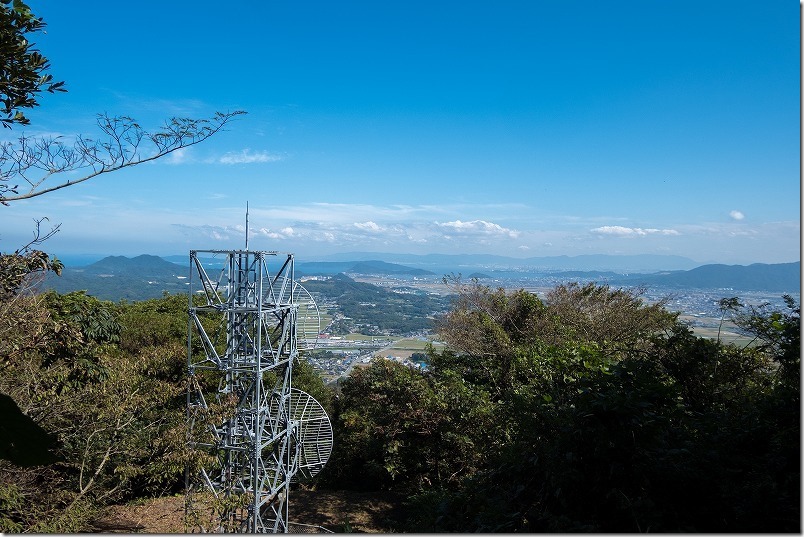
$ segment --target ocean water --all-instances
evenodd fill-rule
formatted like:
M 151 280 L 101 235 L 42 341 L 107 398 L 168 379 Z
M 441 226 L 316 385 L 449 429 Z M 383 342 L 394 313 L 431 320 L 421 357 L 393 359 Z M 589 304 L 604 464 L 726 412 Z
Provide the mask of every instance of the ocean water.
M 104 254 L 66 254 L 50 253 L 62 262 L 67 268 L 74 268 L 86 266 L 96 262 L 106 257 Z

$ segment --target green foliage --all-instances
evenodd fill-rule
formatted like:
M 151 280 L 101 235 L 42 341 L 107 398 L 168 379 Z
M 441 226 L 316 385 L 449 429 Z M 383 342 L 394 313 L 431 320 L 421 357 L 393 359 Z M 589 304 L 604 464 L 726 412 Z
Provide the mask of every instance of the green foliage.
M 334 417 L 336 440 L 331 461 L 322 473 L 323 485 L 348 486 L 363 490 L 377 490 L 391 488 L 408 491 L 416 491 L 435 485 L 448 486 L 455 483 L 463 473 L 471 472 L 482 456 L 477 447 L 487 441 L 482 427 L 488 423 L 488 400 L 483 394 L 471 393 L 457 375 L 448 375 L 436 382 L 415 369 L 387 360 L 375 359 L 369 367 L 357 369 L 342 385 Z
M 742 398 L 749 395 L 762 396 L 769 387 L 771 361 L 769 357 L 755 348 L 740 349 L 731 345 L 725 345 L 713 340 L 695 337 L 689 328 L 677 325 L 667 337 L 655 338 L 654 359 L 661 363 L 676 385 L 685 404 L 691 411 L 700 412 L 715 408 L 724 410 L 742 406 L 746 402 Z
M 97 344 L 116 343 L 120 341 L 120 325 L 117 320 L 111 303 L 101 301 L 82 292 L 74 292 L 62 295 L 50 292 L 44 295 L 49 309 L 55 322 L 72 328 L 78 335 L 79 343 L 86 344 L 93 343 Z
M 735 320 L 736 325 L 747 333 L 753 336 L 761 349 L 772 356 L 779 366 L 779 381 L 793 392 L 798 393 L 797 389 L 800 383 L 801 356 L 800 337 L 800 307 L 790 295 L 783 295 L 787 311 L 771 310 L 767 303 L 757 307 L 749 306 L 747 310 L 739 313 Z
M 19 468 L 0 459 L 0 531 L 11 533 L 74 533 L 86 528 L 98 511 L 97 507 L 86 501 L 78 501 L 69 509 L 65 509 L 70 494 L 65 494 L 63 473 L 51 465 L 32 468 Z
M 0 254 L 0 299 L 7 300 L 25 290 L 33 285 L 37 276 L 42 277 L 48 272 L 60 274 L 64 266 L 58 259 L 38 250 L 29 250 L 22 252 L 18 251 L 11 254 Z
M 10 338 L 0 341 L 0 351 L 4 352 L 0 374 L 0 402 L 5 410 L 0 421 L 3 440 L 0 444 L 0 531 L 33 531 L 66 533 L 84 531 L 105 504 L 183 491 L 185 468 L 199 462 L 187 449 L 186 386 L 188 303 L 187 295 L 169 295 L 141 302 L 112 304 L 79 292 L 64 294 L 50 292 L 40 295 L 13 295 L 0 303 L 0 330 Z M 303 358 L 295 365 L 294 386 L 313 395 L 326 408 L 332 408 L 332 392 Z M 213 332 L 222 317 L 216 311 L 201 315 L 201 322 Z M 29 312 L 31 323 L 20 325 L 13 316 Z M 38 441 L 36 448 L 20 454 L 26 440 Z
M 185 461 L 185 398 L 183 369 L 186 362 L 186 305 L 178 309 L 172 296 L 156 304 L 116 306 L 81 293 L 58 294 L 49 292 L 25 303 L 41 309 L 42 326 L 30 327 L 42 332 L 31 345 L 17 353 L 14 360 L 8 360 L 0 378 L 0 392 L 8 394 L 37 429 L 55 438 L 50 455 L 59 460 L 39 461 L 40 466 L 23 467 L 19 460 L 0 462 L 7 470 L 0 482 L 0 494 L 8 504 L 10 516 L 0 522 L 6 530 L 74 532 L 83 529 L 102 504 L 138 495 L 171 492 L 181 489 Z M 166 337 L 160 327 L 184 324 L 182 338 Z M 144 333 L 153 320 L 157 333 L 148 338 Z M 148 340 L 148 345 L 133 345 L 131 339 Z M 149 319 L 140 314 L 150 308 L 154 316 Z M 135 328 L 127 323 L 146 323 Z M 13 503 L 22 497 L 25 503 Z
M 459 287 L 454 309 L 439 323 L 440 335 L 452 346 L 439 354 L 430 348 L 429 372 L 423 373 L 379 361 L 344 382 L 336 436 L 338 477 L 353 486 L 385 487 L 408 493 L 411 516 L 403 530 L 421 532 L 457 531 L 624 532 L 800 531 L 800 412 L 796 371 L 800 342 L 800 309 L 790 300 L 787 313 L 743 308 L 736 299 L 722 304 L 737 313 L 737 322 L 762 343 L 743 348 L 697 337 L 660 304 L 646 305 L 632 292 L 591 285 L 562 285 L 548 293 L 544 302 L 525 292 L 493 291 L 476 283 Z M 434 469 L 454 470 L 449 480 Z
M 0 119 L 6 128 L 14 124 L 26 125 L 30 123 L 21 109 L 32 108 L 38 105 L 36 97 L 43 90 L 48 92 L 65 91 L 63 82 L 54 82 L 52 76 L 46 72 L 50 67 L 49 62 L 33 45 L 26 34 L 44 31 L 45 25 L 42 19 L 35 16 L 27 5 L 20 0 L 3 0 L 0 10 L 0 57 L 2 61 L 0 72 L 0 102 L 3 106 L 1 113 L 7 117 Z
M 134 302 L 121 302 L 118 306 L 121 324 L 123 328 L 121 335 L 121 347 L 128 352 L 135 353 L 146 347 L 158 346 L 170 344 L 186 344 L 188 327 L 187 314 L 189 304 L 187 294 L 178 294 L 172 295 L 164 294 L 162 298 L 145 300 Z
M 293 367 L 293 387 L 306 392 L 322 405 L 322 406 L 330 417 L 333 413 L 333 401 L 334 395 L 333 390 L 325 385 L 321 376 L 318 372 L 304 357 L 300 357 L 295 363 Z
M 411 434 L 410 426 L 412 422 L 406 411 L 419 407 L 419 400 L 429 395 L 427 384 L 410 369 L 385 360 L 376 360 L 367 368 L 358 369 L 341 385 L 338 406 L 341 411 L 334 416 L 338 441 L 335 445 L 330 467 L 323 470 L 328 479 L 336 483 L 346 481 L 350 486 L 361 489 L 378 490 L 386 487 L 394 480 L 405 473 L 400 464 L 406 441 Z
M 637 351 L 651 335 L 666 331 L 676 323 L 677 315 L 665 311 L 663 302 L 647 305 L 640 299 L 640 291 L 615 289 L 590 283 L 583 286 L 574 283 L 558 286 L 547 293 L 544 303 L 533 294 L 522 290 L 507 294 L 504 289 L 491 290 L 475 281 L 466 285 L 456 278 L 444 282 L 453 286 L 457 294 L 452 310 L 438 321 L 437 328 L 440 336 L 456 350 L 473 356 L 509 354 L 515 347 L 542 343 L 559 346 L 569 343 L 593 343 L 609 354 Z
M 697 337 L 660 305 L 645 305 L 636 293 L 599 286 L 560 285 L 542 300 L 527 292 L 494 291 L 475 284 L 459 287 L 454 309 L 440 320 L 440 335 L 451 346 L 440 352 L 428 347 L 426 372 L 381 359 L 354 369 L 334 396 L 303 357 L 295 365 L 294 386 L 315 396 L 329 412 L 336 435 L 332 457 L 318 478 L 321 486 L 367 490 L 387 489 L 407 494 L 411 515 L 399 530 L 422 532 L 454 531 L 511 532 L 800 532 L 800 307 L 788 296 L 786 311 L 741 306 L 737 299 L 722 302 L 738 326 L 757 339 L 745 348 Z M 110 502 L 181 491 L 185 466 L 199 464 L 186 451 L 185 376 L 187 345 L 187 296 L 175 294 L 141 302 L 111 304 L 80 293 L 33 295 L 12 290 L 0 302 L 0 403 L 10 403 L 0 427 L 33 426 L 41 439 L 53 439 L 48 449 L 25 462 L 0 443 L 0 531 L 74 532 L 84 530 L 98 510 Z M 217 311 L 200 316 L 211 334 L 222 320 Z
M 547 294 L 546 301 L 552 323 L 542 324 L 539 328 L 543 333 L 541 340 L 555 344 L 566 342 L 593 342 L 609 354 L 639 351 L 651 335 L 664 332 L 675 324 L 678 315 L 664 310 L 665 300 L 646 305 L 640 297 L 642 290 L 612 289 L 606 285 L 601 286 L 589 283 L 582 286 L 576 283 L 557 286 Z
M 42 367 L 49 368 L 53 371 L 64 371 L 55 376 L 54 389 L 58 391 L 77 389 L 88 383 L 104 381 L 108 376 L 108 370 L 100 358 L 104 351 L 105 346 L 119 342 L 120 327 L 112 309 L 112 304 L 102 302 L 81 292 L 70 293 L 63 296 L 49 291 L 44 296 L 53 324 L 53 335 L 49 346 L 43 349 Z

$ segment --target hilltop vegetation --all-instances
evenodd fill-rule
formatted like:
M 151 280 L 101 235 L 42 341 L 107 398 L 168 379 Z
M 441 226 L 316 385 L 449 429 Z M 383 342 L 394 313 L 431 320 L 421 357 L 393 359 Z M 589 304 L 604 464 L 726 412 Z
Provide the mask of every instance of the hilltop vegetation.
M 438 337 L 449 345 L 442 352 L 429 348 L 427 372 L 380 359 L 355 370 L 337 388 L 327 387 L 302 359 L 293 385 L 313 394 L 327 408 L 336 434 L 332 458 L 317 479 L 318 488 L 389 492 L 405 498 L 408 515 L 395 522 L 394 531 L 607 532 L 800 532 L 800 306 L 788 296 L 785 310 L 742 306 L 735 296 L 721 301 L 722 313 L 755 340 L 747 348 L 695 337 L 662 303 L 646 305 L 637 292 L 590 284 L 557 286 L 542 299 L 526 291 L 508 292 L 458 280 L 451 281 L 455 299 L 436 325 Z M 61 266 L 45 255 L 33 252 L 25 256 L 0 256 L 0 404 L 4 410 L 0 443 L 0 532 L 87 532 L 106 505 L 182 492 L 187 454 L 185 448 L 186 296 L 172 295 L 136 302 L 108 302 L 80 293 L 31 293 L 31 279 Z M 359 302 L 370 302 L 375 292 L 341 276 L 323 284 Z M 417 314 L 400 303 L 400 311 L 412 318 Z
M 800 531 L 799 453 L 800 309 L 790 298 L 787 311 L 773 312 L 741 307 L 736 299 L 723 301 L 723 313 L 736 313 L 735 322 L 757 338 L 754 346 L 742 348 L 696 337 L 660 305 L 646 306 L 635 293 L 592 285 L 558 286 L 543 301 L 524 291 L 512 293 L 457 282 L 458 301 L 439 325 L 439 336 L 450 345 L 448 351 L 430 353 L 430 370 L 425 373 L 380 360 L 344 381 L 336 419 L 337 441 L 333 460 L 321 476 L 324 485 L 406 492 L 412 514 L 402 529 L 415 532 L 468 531 L 609 532 Z

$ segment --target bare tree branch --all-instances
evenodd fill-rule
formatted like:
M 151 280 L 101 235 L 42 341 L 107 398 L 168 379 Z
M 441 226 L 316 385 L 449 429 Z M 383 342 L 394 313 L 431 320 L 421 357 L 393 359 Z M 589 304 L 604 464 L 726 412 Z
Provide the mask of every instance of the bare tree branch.
M 38 245 L 44 242 L 53 236 L 59 231 L 61 224 L 53 225 L 50 230 L 45 232 L 41 229 L 42 222 L 50 220 L 46 216 L 38 219 L 34 219 L 35 227 L 33 232 L 34 238 L 26 244 L 15 251 L 13 255 L 24 255 L 30 251 L 32 246 Z
M 35 197 L 86 181 L 102 174 L 158 159 L 180 149 L 200 143 L 223 129 L 226 124 L 245 111 L 218 112 L 210 119 L 170 118 L 159 131 L 151 132 L 144 130 L 137 121 L 127 116 L 110 117 L 106 114 L 98 114 L 97 123 L 104 136 L 101 140 L 80 136 L 71 146 L 61 138 L 32 138 L 22 135 L 17 142 L 0 142 L 0 203 L 7 205 L 11 202 Z M 86 174 L 78 179 L 69 179 L 49 186 L 45 183 L 56 174 L 85 169 Z

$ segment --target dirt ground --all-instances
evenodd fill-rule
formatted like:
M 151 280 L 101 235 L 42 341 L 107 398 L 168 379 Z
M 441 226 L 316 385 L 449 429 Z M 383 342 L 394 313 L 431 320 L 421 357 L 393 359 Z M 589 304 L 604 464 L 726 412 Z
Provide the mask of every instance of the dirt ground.
M 290 497 L 290 522 L 323 527 L 334 532 L 388 533 L 403 514 L 401 507 L 402 498 L 391 493 L 373 492 L 292 490 Z M 94 524 L 94 531 L 106 533 L 184 533 L 184 495 L 158 498 L 133 504 L 111 506 Z

